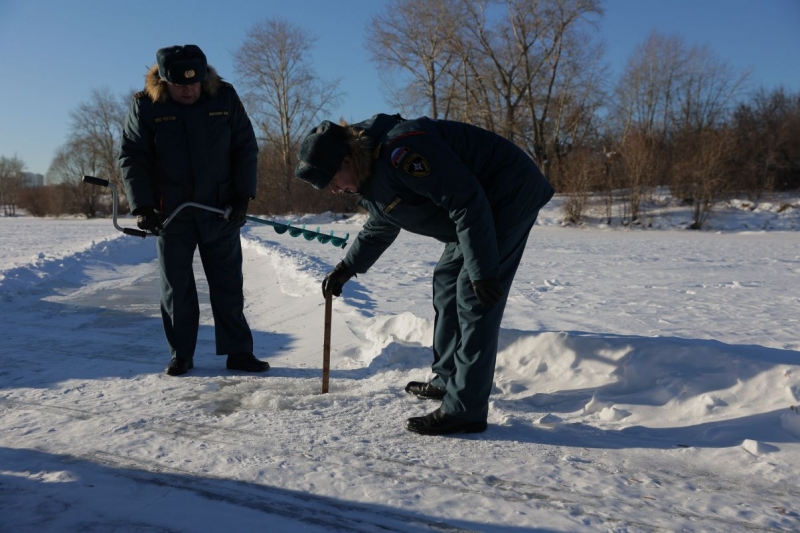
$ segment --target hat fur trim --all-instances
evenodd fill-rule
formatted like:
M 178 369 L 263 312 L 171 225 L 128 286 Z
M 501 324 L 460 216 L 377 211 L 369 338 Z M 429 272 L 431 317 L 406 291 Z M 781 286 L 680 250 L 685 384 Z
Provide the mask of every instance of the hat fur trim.
M 169 94 L 166 81 L 159 77 L 158 65 L 156 62 L 148 71 L 145 77 L 145 92 L 154 103 L 166 103 L 169 98 Z M 217 93 L 223 82 L 222 78 L 213 67 L 208 66 L 206 79 L 201 84 L 201 93 L 213 96 Z

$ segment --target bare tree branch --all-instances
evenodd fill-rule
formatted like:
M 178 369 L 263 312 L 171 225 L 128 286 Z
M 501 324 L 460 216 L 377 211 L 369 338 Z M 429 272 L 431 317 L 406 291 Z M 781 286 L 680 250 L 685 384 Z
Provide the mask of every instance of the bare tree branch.
M 244 98 L 261 138 L 279 152 L 283 169 L 281 179 L 287 193 L 291 188 L 295 154 L 300 140 L 330 107 L 339 102 L 338 81 L 324 82 L 316 76 L 308 61 L 310 50 L 314 41 L 304 30 L 288 22 L 278 19 L 268 19 L 256 23 L 250 28 L 244 41 L 234 54 L 235 70 L 241 80 Z

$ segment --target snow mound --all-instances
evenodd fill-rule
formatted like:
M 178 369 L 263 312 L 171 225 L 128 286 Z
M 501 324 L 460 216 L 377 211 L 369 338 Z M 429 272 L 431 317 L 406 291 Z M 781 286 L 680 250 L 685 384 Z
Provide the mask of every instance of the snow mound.
M 40 252 L 31 257 L 27 264 L 0 271 L 0 298 L 9 301 L 16 295 L 30 290 L 41 283 L 55 276 L 63 274 L 83 262 L 93 258 L 107 257 L 113 252 L 118 252 L 131 243 L 125 239 L 114 236 L 89 243 L 61 254 Z
M 242 249 L 252 249 L 260 256 L 268 258 L 277 275 L 277 283 L 284 294 L 295 297 L 305 297 L 319 292 L 319 284 L 327 268 L 323 263 L 302 253 L 274 245 L 261 239 L 248 236 L 242 236 Z
M 381 316 L 376 318 L 366 333 L 366 338 L 378 346 L 384 346 L 392 342 L 397 342 L 408 345 L 431 346 L 433 335 L 433 325 L 432 321 L 418 317 L 412 313 L 407 312 L 392 316 Z

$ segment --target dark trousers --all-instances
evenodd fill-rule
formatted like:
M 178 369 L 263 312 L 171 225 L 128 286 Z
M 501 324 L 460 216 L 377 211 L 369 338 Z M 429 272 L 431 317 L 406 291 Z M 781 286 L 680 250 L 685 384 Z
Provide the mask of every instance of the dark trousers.
M 436 375 L 432 384 L 447 391 L 441 407 L 448 414 L 470 421 L 482 421 L 487 419 L 489 398 L 493 385 L 499 332 L 508 294 L 525 248 L 530 231 L 538 215 L 536 211 L 522 217 L 514 226 L 498 228 L 499 278 L 506 295 L 500 303 L 490 308 L 483 306 L 474 294 L 468 273 L 464 266 L 463 255 L 459 243 L 448 243 L 433 273 L 433 302 L 435 311 L 433 348 L 434 358 L 432 369 Z
M 165 334 L 172 356 L 181 359 L 190 359 L 194 356 L 199 326 L 199 304 L 193 269 L 194 252 L 198 248 L 208 283 L 211 305 L 215 326 L 216 351 L 218 355 L 253 351 L 252 334 L 243 313 L 244 304 L 243 291 L 242 254 L 239 227 L 220 220 L 221 230 L 210 236 L 203 236 L 192 212 L 188 211 L 170 222 L 164 235 L 158 237 L 158 255 L 161 278 L 161 311 Z

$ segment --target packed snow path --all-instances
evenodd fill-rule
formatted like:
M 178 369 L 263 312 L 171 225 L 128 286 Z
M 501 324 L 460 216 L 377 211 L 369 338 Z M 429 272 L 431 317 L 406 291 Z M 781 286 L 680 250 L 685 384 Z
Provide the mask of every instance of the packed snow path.
M 334 303 L 331 393 L 320 395 L 323 302 L 318 281 L 345 253 L 333 247 L 277 235 L 268 228 L 247 228 L 244 235 L 247 316 L 255 335 L 256 355 L 274 366 L 265 377 L 228 372 L 214 352 L 213 325 L 206 294 L 202 294 L 202 323 L 194 371 L 175 379 L 161 373 L 168 360 L 158 309 L 158 277 L 153 240 L 106 238 L 107 227 L 97 225 L 97 243 L 48 259 L 49 242 L 29 265 L 9 260 L 0 281 L 3 365 L 0 369 L 0 531 L 450 531 L 791 531 L 800 529 L 800 413 L 800 351 L 796 316 L 800 275 L 800 236 L 796 233 L 732 234 L 606 231 L 536 227 L 511 295 L 503 331 L 488 430 L 485 434 L 437 438 L 412 435 L 401 427 L 405 418 L 430 412 L 436 403 L 413 400 L 402 391 L 407 380 L 428 378 L 431 327 L 430 275 L 442 246 L 405 233 L 372 272 L 352 280 Z M 357 224 L 330 224 L 337 234 L 357 231 Z M 201 268 L 196 264 L 198 287 L 206 291 Z

